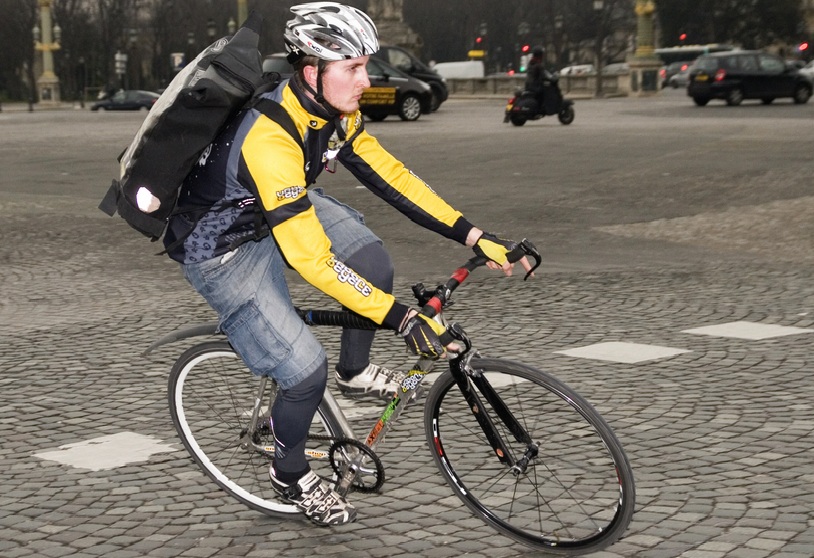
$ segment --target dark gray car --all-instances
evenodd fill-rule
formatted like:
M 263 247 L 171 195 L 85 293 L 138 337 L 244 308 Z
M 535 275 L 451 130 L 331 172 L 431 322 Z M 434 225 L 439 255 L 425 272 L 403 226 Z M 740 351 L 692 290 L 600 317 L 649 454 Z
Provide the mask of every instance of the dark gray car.
M 432 97 L 431 110 L 436 111 L 442 103 L 448 99 L 448 90 L 445 79 L 434 70 L 417 58 L 414 54 L 403 48 L 395 46 L 381 45 L 379 50 L 373 56 L 383 60 L 392 66 L 411 76 L 427 83 L 432 88 Z
M 759 99 L 765 104 L 769 104 L 777 98 L 792 98 L 795 103 L 800 104 L 808 102 L 814 88 L 810 79 L 795 68 L 786 64 L 783 59 L 773 54 L 757 51 L 732 51 L 701 56 L 696 61 L 689 72 L 688 94 L 698 106 L 704 106 L 712 99 L 724 99 L 728 105 L 737 106 L 745 99 Z

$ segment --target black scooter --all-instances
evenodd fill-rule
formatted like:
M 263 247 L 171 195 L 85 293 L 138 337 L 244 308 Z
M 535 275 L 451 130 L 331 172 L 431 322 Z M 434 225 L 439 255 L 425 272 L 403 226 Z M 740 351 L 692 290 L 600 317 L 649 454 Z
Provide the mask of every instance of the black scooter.
M 574 121 L 575 114 L 573 101 L 564 99 L 559 88 L 557 74 L 552 74 L 550 79 L 546 79 L 543 83 L 542 104 L 534 93 L 527 91 L 517 91 L 506 107 L 504 122 L 510 122 L 516 126 L 522 126 L 529 120 L 536 120 L 547 116 L 556 114 L 559 120 L 563 125 L 567 125 Z

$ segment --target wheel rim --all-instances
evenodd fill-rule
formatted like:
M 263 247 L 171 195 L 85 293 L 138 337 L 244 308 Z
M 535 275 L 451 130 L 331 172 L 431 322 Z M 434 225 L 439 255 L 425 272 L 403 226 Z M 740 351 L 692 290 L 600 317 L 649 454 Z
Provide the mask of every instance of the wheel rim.
M 243 365 L 241 360 L 230 350 L 204 352 L 189 360 L 178 372 L 170 388 L 172 418 L 182 442 L 201 469 L 225 491 L 253 509 L 272 514 L 298 512 L 296 507 L 281 502 L 271 487 L 268 474 L 274 438 L 266 420 L 265 428 L 255 434 L 252 447 L 247 447 L 241 437 L 246 431 L 259 381 Z M 330 477 L 331 471 L 327 456 L 328 441 L 307 444 L 311 465 L 318 474 Z M 317 413 L 312 431 L 323 435 L 331 433 Z M 269 401 L 273 400 L 274 389 L 270 389 L 262 411 L 267 418 Z
M 510 384 L 505 382 L 506 374 L 486 372 L 487 377 L 499 377 L 505 381 L 496 389 L 539 446 L 539 453 L 522 475 L 515 477 L 492 453 L 489 445 L 454 383 L 439 387 L 439 398 L 433 399 L 432 434 L 431 447 L 435 448 L 434 457 L 447 477 L 464 503 L 500 531 L 524 543 L 551 550 L 586 549 L 598 550 L 615 542 L 629 523 L 635 496 L 631 479 L 622 481 L 619 470 L 630 470 L 624 456 L 614 455 L 576 402 L 527 379 L 515 376 Z M 510 449 L 519 457 L 527 446 L 517 441 L 502 426 L 498 425 L 505 442 L 510 442 Z M 492 367 L 487 362 L 482 369 L 488 370 Z
M 743 93 L 738 89 L 733 89 L 729 94 L 727 99 L 730 105 L 739 105 L 743 100 Z
M 410 95 L 403 100 L 401 114 L 403 119 L 410 121 L 418 119 L 421 113 L 421 108 L 419 100 L 414 96 Z

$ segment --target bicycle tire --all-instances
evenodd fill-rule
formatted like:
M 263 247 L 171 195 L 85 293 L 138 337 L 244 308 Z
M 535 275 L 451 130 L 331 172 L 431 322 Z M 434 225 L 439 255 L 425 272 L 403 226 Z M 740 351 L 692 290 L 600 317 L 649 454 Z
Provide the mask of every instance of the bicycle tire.
M 505 360 L 477 358 L 471 361 L 473 372 L 483 374 L 540 449 L 523 474 L 514 477 L 508 465 L 500 462 L 449 372 L 444 373 L 429 391 L 425 407 L 425 430 L 434 461 L 453 491 L 476 516 L 515 541 L 553 553 L 573 556 L 601 550 L 616 542 L 629 526 L 635 506 L 635 487 L 632 469 L 620 443 L 607 423 L 583 397 L 551 375 L 531 367 Z M 522 456 L 528 446 L 517 441 L 498 418 L 484 396 L 478 392 L 485 412 L 490 416 L 514 456 Z
M 257 446 L 240 443 L 252 413 L 253 404 L 258 393 L 259 379 L 247 369 L 240 358 L 226 341 L 208 341 L 189 348 L 177 359 L 170 373 L 168 384 L 168 400 L 173 423 L 184 446 L 200 469 L 223 490 L 247 506 L 268 515 L 276 516 L 299 513 L 296 507 L 281 500 L 271 487 L 268 473 L 273 445 L 273 436 L 267 419 L 252 438 Z M 334 473 L 327 455 L 331 440 L 311 440 L 307 445 L 312 469 L 323 478 L 331 478 Z M 332 438 L 342 437 L 342 430 L 325 404 L 321 403 L 309 433 Z M 264 405 L 263 416 L 268 417 L 268 411 L 276 393 L 276 384 L 270 381 L 263 397 Z

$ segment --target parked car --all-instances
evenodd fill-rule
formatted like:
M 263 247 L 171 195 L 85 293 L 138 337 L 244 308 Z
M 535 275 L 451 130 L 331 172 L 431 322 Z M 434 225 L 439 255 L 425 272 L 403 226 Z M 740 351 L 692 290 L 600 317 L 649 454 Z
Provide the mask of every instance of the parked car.
M 624 62 L 620 63 L 611 63 L 606 65 L 602 67 L 601 72 L 604 75 L 617 75 L 628 74 L 630 70 L 628 63 Z
M 293 68 L 286 58 L 287 55 L 283 53 L 277 53 L 265 56 L 262 63 L 262 69 L 264 73 L 276 72 L 284 78 L 290 77 L 294 72 Z
M 367 64 L 367 71 L 372 86 L 366 89 L 360 101 L 361 111 L 365 116 L 374 121 L 384 120 L 388 115 L 397 115 L 404 121 L 415 121 L 423 114 L 431 112 L 433 93 L 430 85 L 399 70 L 379 58 L 371 57 Z
M 368 62 L 367 71 L 372 86 L 366 89 L 360 102 L 360 106 L 364 115 L 374 121 L 384 120 L 388 115 L 398 115 L 402 120 L 411 121 L 417 120 L 421 114 L 430 112 L 433 100 L 433 92 L 430 85 L 403 72 L 379 58 L 371 57 Z M 293 69 L 286 59 L 286 54 L 273 54 L 265 57 L 263 61 L 263 72 L 275 71 L 286 79 L 293 74 Z
M 787 66 L 783 59 L 773 54 L 759 51 L 732 51 L 701 56 L 697 59 L 689 73 L 688 94 L 698 106 L 704 106 L 712 99 L 724 99 L 728 105 L 738 105 L 745 99 L 760 99 L 765 105 L 780 97 L 790 97 L 798 104 L 806 103 L 812 95 L 814 87 L 811 79 L 794 68 Z
M 379 50 L 373 56 L 383 60 L 392 66 L 411 76 L 427 83 L 432 89 L 432 111 L 437 110 L 442 103 L 446 101 L 449 95 L 446 80 L 437 72 L 419 59 L 409 51 L 403 48 L 395 46 L 381 45 Z
M 563 68 L 559 71 L 559 75 L 564 76 L 570 76 L 591 74 L 595 74 L 595 67 L 591 64 L 582 64 L 569 66 Z
M 671 85 L 670 80 L 672 76 L 680 72 L 689 68 L 693 61 L 678 61 L 666 65 L 661 68 L 660 73 L 662 88 L 665 88 Z
M 814 59 L 800 69 L 799 72 L 809 77 L 809 79 L 814 80 Z
M 689 79 L 689 72 L 692 67 L 691 65 L 687 65 L 677 73 L 671 76 L 668 81 L 670 86 L 675 89 L 685 87 L 688 85 Z
M 159 94 L 151 91 L 133 90 L 119 90 L 111 96 L 96 102 L 91 106 L 91 111 L 106 110 L 149 110 L 159 98 Z

